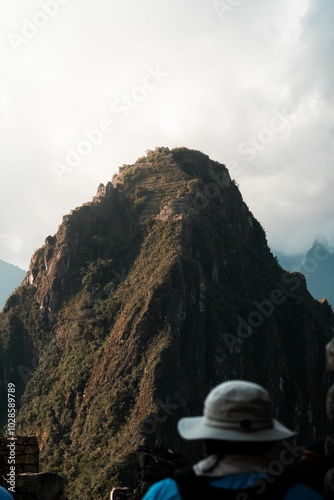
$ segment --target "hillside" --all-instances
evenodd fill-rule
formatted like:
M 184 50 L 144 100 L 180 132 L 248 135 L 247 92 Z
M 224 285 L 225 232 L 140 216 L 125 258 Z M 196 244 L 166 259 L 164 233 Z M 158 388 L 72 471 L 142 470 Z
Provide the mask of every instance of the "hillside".
M 19 409 L 17 433 L 37 435 L 40 443 L 42 470 L 58 471 L 67 478 L 69 499 L 107 498 L 112 486 L 134 484 L 135 451 L 141 445 L 166 447 L 194 459 L 199 452 L 178 438 L 174 425 L 181 416 L 201 413 L 203 397 L 220 381 L 235 378 L 250 379 L 267 387 L 274 397 L 277 417 L 300 432 L 300 439 L 306 441 L 326 432 L 324 401 L 328 385 L 324 370 L 324 346 L 332 336 L 333 313 L 328 303 L 315 301 L 307 290 L 303 276 L 282 270 L 268 247 L 264 230 L 249 210 L 225 166 L 209 159 L 204 153 L 183 148 L 158 148 L 131 165 L 122 166 L 107 186 L 100 185 L 96 196 L 64 217 L 56 235 L 46 237 L 45 245 L 34 253 L 25 282 L 12 296 L 0 316 L 0 398 L 5 401 L 7 382 L 16 383 Z M 6 408 L 0 407 L 1 426 L 6 422 Z
M 1 260 L 0 261 L 0 310 L 2 309 L 6 301 L 10 295 L 22 282 L 26 274 L 26 272 L 18 267 Z

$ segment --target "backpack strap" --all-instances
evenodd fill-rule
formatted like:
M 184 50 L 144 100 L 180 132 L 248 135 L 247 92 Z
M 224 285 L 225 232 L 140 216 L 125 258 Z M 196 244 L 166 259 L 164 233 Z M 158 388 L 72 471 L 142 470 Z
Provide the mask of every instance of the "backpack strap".
M 270 477 L 271 482 L 262 480 L 260 486 L 259 481 L 256 485 L 240 489 L 229 489 L 214 487 L 208 482 L 213 479 L 205 476 L 197 476 L 193 470 L 185 472 L 176 474 L 173 478 L 177 485 L 182 500 L 194 500 L 194 498 L 217 500 L 259 500 L 259 493 L 262 500 L 280 500 L 284 494 L 296 481 L 292 478 L 291 474 L 283 472 L 278 478 Z

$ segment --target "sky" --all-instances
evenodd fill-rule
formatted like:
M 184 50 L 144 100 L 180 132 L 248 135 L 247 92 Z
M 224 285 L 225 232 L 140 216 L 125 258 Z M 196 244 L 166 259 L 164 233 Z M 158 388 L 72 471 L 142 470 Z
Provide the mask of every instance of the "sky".
M 334 7 L 332 0 L 127 0 L 2 0 L 0 7 L 0 160 L 2 181 L 0 185 L 0 258 L 27 270 L 33 252 L 43 244 L 46 236 L 55 234 L 65 214 L 93 198 L 100 183 L 107 183 L 123 164 L 131 164 L 147 150 L 162 146 L 173 147 L 183 146 L 199 150 L 227 166 L 250 210 L 266 231 L 268 242 L 272 250 L 291 255 L 307 251 L 316 238 L 334 245 L 334 171 L 333 167 L 334 93 L 333 76 L 334 33 L 332 26 Z

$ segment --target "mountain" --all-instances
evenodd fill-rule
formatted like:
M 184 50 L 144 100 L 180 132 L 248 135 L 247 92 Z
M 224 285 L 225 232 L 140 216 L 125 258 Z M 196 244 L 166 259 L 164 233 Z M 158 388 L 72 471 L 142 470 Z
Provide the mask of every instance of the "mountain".
M 276 253 L 279 262 L 282 267 L 290 271 L 299 271 L 305 276 L 308 290 L 314 298 L 319 300 L 326 299 L 334 308 L 334 251 L 325 244 L 318 241 L 315 241 L 309 250 L 306 255 L 300 255 L 289 257 L 280 253 Z
M 1 285 L 0 290 L 0 309 L 2 309 L 6 301 L 10 295 L 22 282 L 27 272 L 18 267 L 8 263 L 0 259 L 0 281 Z
M 290 255 L 285 254 L 282 252 L 272 250 L 279 263 L 283 269 L 290 271 L 298 271 L 302 272 L 301 269 L 301 265 L 304 260 L 305 260 L 305 253 Z
M 44 246 L 34 253 L 25 281 L 9 299 L 0 317 L 0 399 L 5 401 L 8 382 L 15 383 L 18 412 L 17 434 L 34 434 L 39 438 L 42 470 L 58 472 L 66 477 L 69 498 L 107 498 L 112 486 L 134 486 L 137 452 L 144 446 L 171 449 L 193 461 L 201 455 L 201 449 L 180 439 L 175 428 L 180 416 L 201 414 L 203 399 L 212 387 L 223 380 L 238 378 L 248 379 L 266 386 L 273 396 L 276 417 L 299 432 L 301 443 L 326 433 L 325 398 L 329 384 L 325 372 L 325 345 L 332 337 L 333 313 L 328 303 L 314 300 L 307 290 L 304 277 L 299 273 L 289 273 L 280 266 L 268 247 L 264 231 L 243 200 L 240 191 L 224 166 L 200 152 L 183 148 L 157 148 L 131 165 L 124 165 L 107 185 L 100 185 L 96 196 L 64 217 L 55 235 L 46 237 Z M 0 423 L 4 426 L 7 416 L 6 407 L 0 405 Z
M 302 264 L 302 268 L 305 273 L 309 291 L 315 299 L 321 299 L 325 298 L 334 308 L 334 259 L 333 250 L 328 248 L 319 242 L 316 241 L 308 252 L 305 259 Z

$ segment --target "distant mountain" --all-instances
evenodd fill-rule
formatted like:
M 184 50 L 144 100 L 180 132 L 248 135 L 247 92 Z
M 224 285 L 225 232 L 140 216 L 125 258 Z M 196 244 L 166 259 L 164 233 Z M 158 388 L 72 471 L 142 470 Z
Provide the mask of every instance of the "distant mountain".
M 314 298 L 320 300 L 325 298 L 334 308 L 334 251 L 321 242 L 315 241 L 306 255 L 301 255 L 287 256 L 279 252 L 274 252 L 281 266 L 288 271 L 299 271 L 305 276 L 308 290 Z
M 236 378 L 248 379 L 266 386 L 273 396 L 276 417 L 296 430 L 302 443 L 326 434 L 325 396 L 329 385 L 325 372 L 325 347 L 333 334 L 334 314 L 327 302 L 316 301 L 310 294 L 301 275 L 284 271 L 269 249 L 264 230 L 248 208 L 226 167 L 200 152 L 183 148 L 158 148 L 130 165 L 124 165 L 106 186 L 100 185 L 96 196 L 64 217 L 55 235 L 47 237 L 44 245 L 33 254 L 26 278 L 7 302 L 0 315 L 0 401 L 6 401 L 8 382 L 15 383 L 17 411 L 16 430 L 19 435 L 36 435 L 39 441 L 42 471 L 62 473 L 67 479 L 67 496 L 72 499 L 108 498 L 113 486 L 132 486 L 136 479 L 137 454 L 140 447 L 160 447 L 184 454 L 191 462 L 201 456 L 201 448 L 180 438 L 176 430 L 176 422 L 181 416 L 202 414 L 204 396 L 220 381 Z M 8 421 L 7 407 L 3 403 L 0 407 L 0 427 Z
M 277 251 L 273 251 L 274 254 L 277 258 L 279 262 L 283 269 L 290 271 L 295 270 L 299 270 L 302 263 L 305 258 L 305 254 L 303 253 L 301 254 L 287 255 L 281 252 Z
M 306 278 L 308 289 L 315 299 L 321 299 L 325 298 L 334 308 L 334 255 L 332 250 L 328 250 L 321 244 L 316 241 L 308 252 L 304 261 L 301 267 L 302 271 Z
M 0 259 L 0 310 L 2 309 L 6 301 L 10 295 L 22 282 L 27 272 L 18 267 L 8 263 Z

